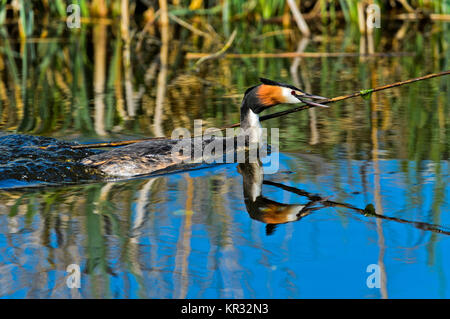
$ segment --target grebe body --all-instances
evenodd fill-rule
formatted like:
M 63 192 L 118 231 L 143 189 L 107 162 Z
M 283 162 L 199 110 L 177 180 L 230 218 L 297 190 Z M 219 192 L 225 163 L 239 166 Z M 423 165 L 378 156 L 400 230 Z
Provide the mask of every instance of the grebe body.
M 213 160 L 225 154 L 238 151 L 239 143 L 239 137 L 231 137 L 225 138 L 212 136 L 207 138 L 197 137 L 185 139 L 172 139 L 152 140 L 133 144 L 90 156 L 82 160 L 83 164 L 93 167 L 110 176 L 123 177 L 142 175 L 177 169 Z M 241 129 L 240 136 L 244 138 L 246 142 L 245 146 L 252 144 L 261 144 L 262 130 L 259 118 L 259 113 L 273 106 L 284 103 L 291 104 L 302 102 L 316 106 L 326 106 L 309 101 L 304 98 L 319 99 L 325 99 L 319 96 L 308 94 L 293 86 L 276 82 L 266 79 L 261 79 L 261 84 L 249 88 L 245 92 L 240 111 Z M 208 152 L 205 158 L 203 150 L 216 146 L 224 148 L 217 156 Z M 179 149 L 189 149 L 189 152 L 180 152 Z M 203 154 L 199 159 L 195 154 Z

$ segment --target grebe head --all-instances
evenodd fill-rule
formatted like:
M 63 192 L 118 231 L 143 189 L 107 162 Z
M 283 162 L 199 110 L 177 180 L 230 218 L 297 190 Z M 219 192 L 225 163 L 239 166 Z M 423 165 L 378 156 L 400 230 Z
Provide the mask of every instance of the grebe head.
M 280 104 L 290 104 L 305 103 L 312 106 L 327 107 L 327 106 L 307 100 L 308 99 L 327 99 L 323 97 L 306 93 L 294 86 L 287 84 L 277 82 L 264 78 L 260 78 L 261 84 L 251 87 L 246 90 L 242 103 L 241 110 L 241 128 L 246 131 L 250 128 L 259 129 L 260 127 L 258 114 L 270 107 Z M 259 136 L 257 131 L 254 135 L 258 140 Z
M 248 107 L 253 113 L 258 114 L 268 108 L 280 104 L 296 104 L 302 102 L 314 106 L 327 107 L 327 106 L 307 100 L 308 99 L 327 99 L 323 97 L 307 93 L 292 85 L 277 82 L 264 78 L 260 78 L 261 84 L 247 89 L 244 97 L 242 107 Z

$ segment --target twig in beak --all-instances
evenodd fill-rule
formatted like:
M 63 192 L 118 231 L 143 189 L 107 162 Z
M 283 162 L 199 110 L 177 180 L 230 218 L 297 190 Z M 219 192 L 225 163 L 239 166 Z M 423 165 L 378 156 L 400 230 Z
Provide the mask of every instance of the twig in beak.
M 328 108 L 329 106 L 313 102 L 308 100 L 300 99 L 300 101 L 308 105 L 313 106 Z
M 325 100 L 329 99 L 328 98 L 316 95 L 308 94 L 307 93 L 305 97 L 313 99 Z

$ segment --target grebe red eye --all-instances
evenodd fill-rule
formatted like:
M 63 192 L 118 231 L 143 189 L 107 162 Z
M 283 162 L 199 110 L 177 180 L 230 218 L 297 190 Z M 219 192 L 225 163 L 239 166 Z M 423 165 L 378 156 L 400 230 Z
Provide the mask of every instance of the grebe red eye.
M 291 91 L 291 94 L 294 95 L 295 95 L 295 91 Z

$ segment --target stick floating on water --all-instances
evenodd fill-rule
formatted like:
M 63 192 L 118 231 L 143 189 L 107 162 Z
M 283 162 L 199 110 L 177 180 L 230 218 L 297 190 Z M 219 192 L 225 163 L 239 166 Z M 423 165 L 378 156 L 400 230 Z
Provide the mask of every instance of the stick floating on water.
M 366 95 L 372 93 L 420 81 L 442 76 L 448 75 L 450 74 L 450 70 L 444 71 L 406 80 L 385 85 L 370 89 L 360 91 L 350 94 L 336 97 L 329 99 L 321 100 L 320 103 L 325 104 L 341 101 L 348 99 Z M 123 146 L 146 141 L 167 139 L 167 137 L 152 137 L 154 138 L 149 138 L 133 140 L 110 142 L 91 144 L 84 144 L 71 146 L 72 149 L 99 148 L 106 147 L 112 147 Z M 316 106 L 310 105 L 301 105 L 301 106 L 284 111 L 278 112 L 260 117 L 260 121 L 263 121 L 308 109 Z M 224 130 L 228 128 L 240 127 L 240 123 L 236 123 L 221 127 L 219 130 Z

